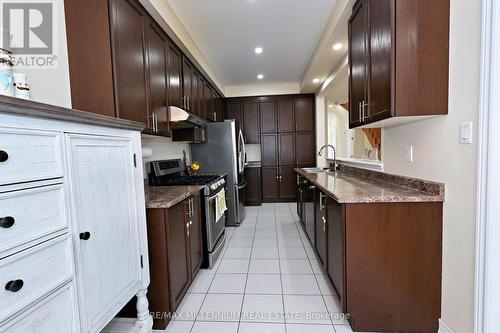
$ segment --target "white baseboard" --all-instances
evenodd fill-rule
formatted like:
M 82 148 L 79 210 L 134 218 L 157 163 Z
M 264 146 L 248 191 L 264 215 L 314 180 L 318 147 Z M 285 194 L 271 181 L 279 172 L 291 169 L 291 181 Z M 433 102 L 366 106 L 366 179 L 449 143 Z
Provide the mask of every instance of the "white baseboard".
M 454 333 L 452 329 L 447 326 L 442 319 L 439 319 L 439 326 L 438 333 Z

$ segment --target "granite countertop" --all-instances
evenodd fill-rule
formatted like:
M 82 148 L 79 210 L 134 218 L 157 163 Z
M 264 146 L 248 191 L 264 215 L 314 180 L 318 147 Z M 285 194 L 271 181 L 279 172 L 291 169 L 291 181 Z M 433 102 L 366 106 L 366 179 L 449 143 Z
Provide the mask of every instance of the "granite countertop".
M 141 131 L 145 128 L 145 124 L 140 122 L 131 121 L 97 114 L 88 112 L 71 109 L 17 98 L 0 95 L 0 113 L 14 115 L 24 116 L 48 119 L 74 122 L 75 123 L 87 124 L 122 129 Z
M 203 189 L 203 185 L 195 185 L 193 186 L 148 186 L 145 188 L 146 200 L 146 208 L 163 208 L 161 209 L 169 208 L 177 204 L 187 198 L 195 194 Z
M 417 179 L 348 167 L 341 167 L 343 168 L 335 173 L 331 172 L 308 172 L 302 169 L 295 169 L 295 171 L 304 177 L 339 203 L 373 203 L 396 202 L 440 202 L 444 201 L 444 184 Z

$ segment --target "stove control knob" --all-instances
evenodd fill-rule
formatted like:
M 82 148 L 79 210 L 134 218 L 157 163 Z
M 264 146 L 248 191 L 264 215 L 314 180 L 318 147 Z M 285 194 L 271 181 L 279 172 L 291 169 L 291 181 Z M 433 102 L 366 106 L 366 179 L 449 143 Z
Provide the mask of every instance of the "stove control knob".
M 225 179 L 222 179 L 221 182 L 221 184 L 225 184 Z
M 217 189 L 216 188 L 216 185 L 214 184 L 213 184 L 209 187 L 213 190 Z
M 224 183 L 224 182 L 225 181 L 221 180 L 218 182 L 221 187 Z

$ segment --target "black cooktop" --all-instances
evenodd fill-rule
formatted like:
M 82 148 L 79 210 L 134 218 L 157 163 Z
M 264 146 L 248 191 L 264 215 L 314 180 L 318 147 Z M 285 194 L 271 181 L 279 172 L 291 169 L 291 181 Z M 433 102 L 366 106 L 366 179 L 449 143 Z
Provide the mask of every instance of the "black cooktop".
M 217 175 L 180 175 L 178 176 L 171 176 L 155 177 L 153 185 L 158 186 L 173 186 L 194 185 L 207 185 L 221 177 Z

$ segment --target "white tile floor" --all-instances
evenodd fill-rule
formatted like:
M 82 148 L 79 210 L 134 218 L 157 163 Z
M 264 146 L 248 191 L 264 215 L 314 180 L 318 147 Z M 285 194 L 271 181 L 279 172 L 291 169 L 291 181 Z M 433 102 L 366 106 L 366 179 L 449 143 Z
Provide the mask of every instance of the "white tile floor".
M 328 279 L 323 273 L 316 256 L 305 234 L 298 223 L 296 212 L 296 204 L 265 204 L 260 207 L 247 207 L 247 216 L 239 228 L 227 228 L 227 244 L 222 256 L 213 269 L 200 271 L 177 311 L 177 316 L 169 325 L 166 332 L 171 333 L 345 333 L 352 332 L 346 321 L 334 315 L 341 312 L 338 302 Z

